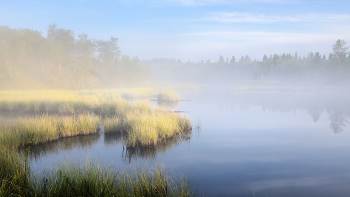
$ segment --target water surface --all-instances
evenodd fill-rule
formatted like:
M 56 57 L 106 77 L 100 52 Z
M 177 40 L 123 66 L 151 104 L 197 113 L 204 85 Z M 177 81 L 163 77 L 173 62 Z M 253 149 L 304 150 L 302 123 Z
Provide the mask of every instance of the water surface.
M 193 130 L 190 136 L 173 138 L 153 148 L 128 150 L 123 149 L 121 138 L 119 134 L 81 136 L 64 139 L 38 146 L 32 147 L 31 155 L 32 169 L 40 172 L 46 167 L 50 167 L 55 163 L 70 160 L 78 160 L 83 161 L 89 158 L 94 158 L 105 164 L 109 164 L 121 169 L 131 165 L 146 165 L 151 166 L 155 163 L 162 164 L 170 171 L 185 174 L 189 173 L 196 188 L 200 190 L 200 195 L 219 196 L 255 196 L 277 196 L 344 196 L 350 193 L 350 131 L 348 123 L 350 112 L 350 97 L 342 90 L 319 90 L 304 92 L 283 91 L 273 92 L 232 92 L 229 87 L 216 87 L 208 86 L 195 93 L 181 94 L 182 99 L 192 100 L 168 105 L 174 111 L 185 111 L 184 115 L 189 116 L 193 124 L 200 124 L 200 131 Z M 150 101 L 153 106 L 158 103 Z

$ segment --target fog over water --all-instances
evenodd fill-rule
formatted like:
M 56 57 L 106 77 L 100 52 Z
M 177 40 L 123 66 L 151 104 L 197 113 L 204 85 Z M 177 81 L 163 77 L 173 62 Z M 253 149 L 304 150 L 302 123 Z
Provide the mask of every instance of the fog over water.
M 257 196 L 341 196 L 349 192 L 350 174 L 349 160 L 350 156 L 348 152 L 350 135 L 349 124 L 350 113 L 349 96 L 343 89 L 319 90 L 300 92 L 289 91 L 237 92 L 230 90 L 230 86 L 217 85 L 201 86 L 197 92 L 180 94 L 182 98 L 190 100 L 181 102 L 171 110 L 176 111 L 184 111 L 194 124 L 201 124 L 200 130 L 193 130 L 185 137 L 180 138 L 174 137 L 152 148 L 139 148 L 127 150 L 123 148 L 121 136 L 117 134 L 105 134 L 75 137 L 64 139 L 38 146 L 33 146 L 31 152 L 32 170 L 40 172 L 45 167 L 51 166 L 55 163 L 72 159 L 84 162 L 88 158 L 96 159 L 105 164 L 110 164 L 119 170 L 135 166 L 152 166 L 156 163 L 162 164 L 175 173 L 189 173 L 196 188 L 200 190 L 200 195 L 219 196 L 248 196 L 255 192 Z M 154 106 L 158 105 L 156 101 L 149 101 Z
M 245 0 L 189 0 L 101 1 L 81 0 L 49 2 L 38 0 L 28 2 L 14 0 L 1 3 L 0 10 L 0 133 L 26 118 L 55 116 L 73 119 L 83 114 L 99 119 L 100 129 L 94 134 L 62 138 L 61 132 L 52 142 L 31 146 L 30 151 L 26 151 L 27 146 L 18 149 L 22 156 L 29 152 L 30 170 L 38 176 L 45 176 L 46 170 L 65 162 L 84 162 L 91 160 L 113 169 L 128 171 L 135 167 L 152 168 L 157 165 L 163 166 L 176 176 L 189 175 L 193 189 L 200 191 L 198 196 L 335 196 L 345 196 L 350 194 L 350 33 L 350 23 L 349 2 L 344 0 L 333 1 Z M 193 129 L 167 137 L 161 136 L 158 141 L 134 146 L 127 145 L 125 138 L 127 132 L 109 133 L 104 131 L 105 120 L 109 118 L 118 124 L 126 120 L 125 114 L 138 104 L 147 112 L 149 103 L 152 109 L 166 108 L 169 112 L 190 118 Z M 176 97 L 171 102 L 159 99 L 161 94 Z M 5 135 L 0 135 L 0 142 L 6 142 Z M 7 135 L 9 141 L 18 139 Z M 102 115 L 98 110 L 110 112 Z

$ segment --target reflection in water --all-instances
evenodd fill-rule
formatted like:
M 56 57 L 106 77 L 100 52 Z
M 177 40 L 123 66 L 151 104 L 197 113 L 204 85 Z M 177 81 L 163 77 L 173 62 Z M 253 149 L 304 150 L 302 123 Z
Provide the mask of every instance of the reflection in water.
M 330 127 L 334 132 L 335 133 L 341 133 L 346 125 L 346 123 L 349 123 L 348 119 L 350 115 L 349 116 L 349 112 L 345 112 L 339 109 L 338 110 L 332 109 L 333 110 L 328 110 L 329 117 L 330 123 Z
M 34 146 L 31 146 L 30 153 L 30 159 L 35 159 L 36 161 L 40 160 L 41 157 L 44 157 L 48 155 L 56 154 L 61 151 L 73 150 L 78 148 L 82 149 L 86 148 L 90 148 L 99 141 L 100 137 L 100 134 L 93 134 L 89 135 L 86 135 L 71 137 L 59 139 L 59 140 L 42 144 Z M 19 149 L 20 153 L 24 153 L 26 147 Z
M 93 134 L 91 135 L 78 136 L 72 137 L 59 139 L 59 140 L 38 145 L 34 146 L 31 146 L 30 153 L 30 159 L 34 159 L 36 161 L 40 161 L 41 158 L 50 155 L 59 153 L 60 151 L 64 151 L 76 149 L 82 149 L 91 148 L 99 142 L 103 134 Z M 137 148 L 131 148 L 123 149 L 123 159 L 128 160 L 130 164 L 133 159 L 149 159 L 154 160 L 158 153 L 165 152 L 170 149 L 177 146 L 183 141 L 189 141 L 191 137 L 192 133 L 190 130 L 185 133 L 176 135 L 161 142 L 154 146 L 141 147 Z M 115 146 L 119 144 L 123 144 L 122 135 L 119 133 L 106 133 L 104 137 L 104 144 L 106 147 L 111 146 Z M 20 153 L 25 153 L 25 147 L 19 150 Z
M 171 102 L 161 101 L 157 101 L 157 105 L 161 107 L 167 108 L 167 109 L 171 110 L 177 107 L 178 107 L 180 102 Z
M 191 139 L 192 133 L 191 131 L 186 131 L 185 133 L 179 134 L 176 135 L 161 142 L 160 142 L 156 145 L 148 146 L 144 147 L 130 148 L 123 149 L 123 156 L 122 156 L 124 160 L 128 160 L 129 164 L 134 159 L 149 159 L 154 160 L 157 156 L 158 153 L 163 153 L 170 149 L 175 147 L 184 141 L 188 141 Z M 114 146 L 114 145 L 122 143 L 122 135 L 119 133 L 106 133 L 105 136 L 104 140 L 104 144 L 107 146 Z
M 306 111 L 312 118 L 314 122 L 318 122 L 322 113 L 325 111 L 329 114 L 330 126 L 334 133 L 341 133 L 346 126 L 347 123 L 349 123 L 350 113 L 350 96 L 345 94 L 344 92 L 328 93 L 320 92 L 322 93 L 303 93 L 303 94 L 275 92 L 273 93 L 258 93 L 250 93 L 232 94 L 229 96 L 231 100 L 228 102 L 233 105 L 231 106 L 238 105 L 241 110 L 247 110 L 251 106 L 261 106 L 263 110 L 270 110 L 274 112 L 294 112 L 298 110 Z

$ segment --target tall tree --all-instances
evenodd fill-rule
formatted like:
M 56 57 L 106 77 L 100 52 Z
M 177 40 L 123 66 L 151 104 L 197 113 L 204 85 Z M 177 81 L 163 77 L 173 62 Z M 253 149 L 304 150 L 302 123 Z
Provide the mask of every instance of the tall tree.
M 267 55 L 265 54 L 264 53 L 263 60 L 263 61 L 267 61 L 268 59 Z
M 230 64 L 234 64 L 236 61 L 235 57 L 233 55 L 230 60 Z
M 346 44 L 347 43 L 343 40 L 338 39 L 334 45 L 333 46 L 333 50 L 334 58 L 338 60 L 339 63 L 344 63 L 346 58 L 347 54 L 350 54 L 346 51 L 350 48 L 345 46 Z
M 120 56 L 120 51 L 118 45 L 117 46 L 118 39 L 114 37 L 111 37 L 109 41 L 100 40 L 96 40 L 95 43 L 96 43 L 97 51 L 98 55 L 97 56 L 99 61 L 106 66 L 110 68 L 113 66 L 114 62 L 118 60 Z
M 225 61 L 224 62 L 224 57 L 221 55 L 220 54 L 218 61 L 219 64 L 223 64 Z

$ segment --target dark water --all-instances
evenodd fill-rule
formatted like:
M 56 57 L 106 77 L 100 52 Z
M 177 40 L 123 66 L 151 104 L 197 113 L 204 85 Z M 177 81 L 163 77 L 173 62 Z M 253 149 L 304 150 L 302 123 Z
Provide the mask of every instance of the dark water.
M 213 88 L 208 86 L 195 93 L 189 93 L 181 95 L 182 99 L 189 99 L 193 101 L 183 102 L 170 106 L 175 111 L 186 111 L 185 115 L 189 116 L 195 125 L 200 121 L 201 127 L 200 131 L 193 130 L 191 135 L 180 138 L 174 138 L 152 149 L 139 149 L 127 151 L 123 150 L 121 139 L 119 135 L 96 135 L 75 137 L 61 140 L 32 148 L 31 154 L 33 170 L 41 171 L 45 167 L 51 167 L 54 163 L 70 160 L 78 160 L 83 161 L 89 158 L 94 158 L 105 164 L 110 164 L 117 168 L 124 168 L 131 165 L 146 165 L 151 166 L 159 162 L 175 173 L 191 174 L 192 182 L 200 192 L 200 196 L 268 196 L 350 196 L 350 131 L 348 123 L 350 115 L 350 98 L 345 90 L 321 90 L 301 92 L 256 92 L 236 93 L 230 92 L 229 87 Z M 158 104 L 154 101 L 152 105 Z

